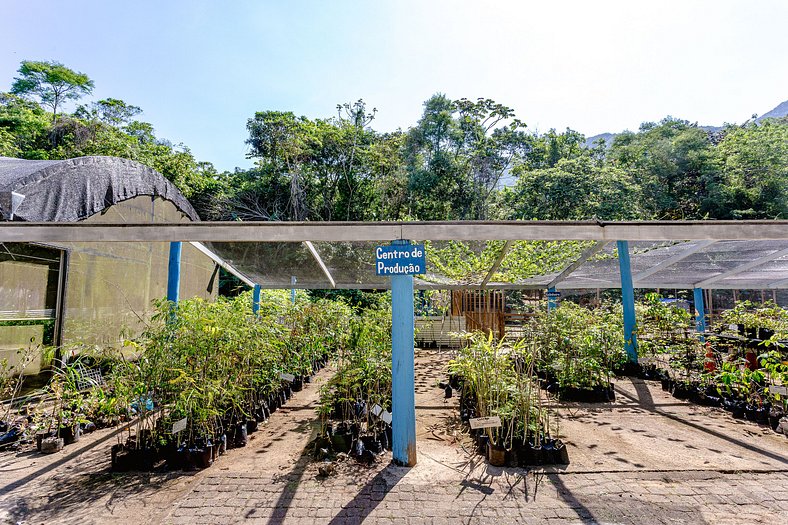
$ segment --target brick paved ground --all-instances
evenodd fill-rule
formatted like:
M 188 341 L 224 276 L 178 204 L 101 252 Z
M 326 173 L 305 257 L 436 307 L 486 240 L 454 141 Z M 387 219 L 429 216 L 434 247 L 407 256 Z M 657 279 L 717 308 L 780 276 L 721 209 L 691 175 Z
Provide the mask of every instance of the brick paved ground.
M 703 472 L 639 473 L 513 474 L 439 484 L 411 483 L 407 477 L 407 469 L 388 467 L 372 478 L 359 483 L 346 479 L 278 479 L 251 474 L 210 475 L 201 480 L 163 522 L 170 524 L 227 524 L 234 523 L 271 524 L 275 523 L 296 524 L 327 523 L 331 524 L 380 523 L 420 524 L 499 523 L 784 523 L 788 512 L 788 473 L 730 473 Z

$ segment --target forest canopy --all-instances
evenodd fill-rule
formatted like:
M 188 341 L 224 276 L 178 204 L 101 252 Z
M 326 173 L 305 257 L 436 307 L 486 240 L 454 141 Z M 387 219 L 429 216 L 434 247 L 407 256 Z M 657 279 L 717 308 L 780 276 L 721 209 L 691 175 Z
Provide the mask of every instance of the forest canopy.
M 143 109 L 117 98 L 85 102 L 95 86 L 90 78 L 59 63 L 23 61 L 8 92 L 0 92 L 0 155 L 30 159 L 62 159 L 95 154 L 133 159 L 159 171 L 189 198 L 204 220 L 284 221 L 293 220 L 329 221 L 529 219 L 557 220 L 740 219 L 788 219 L 788 118 L 769 119 L 710 130 L 672 116 L 617 135 L 610 143 L 586 144 L 586 138 L 575 130 L 532 132 L 512 108 L 487 98 L 453 100 L 438 92 L 424 102 L 421 118 L 405 131 L 381 132 L 374 129 L 377 111 L 362 100 L 338 104 L 332 117 L 312 118 L 285 111 L 262 110 L 251 115 L 246 122 L 248 157 L 256 161 L 253 169 L 218 172 L 211 163 L 197 160 L 185 144 L 175 145 L 156 135 L 153 124 L 138 119 Z M 64 104 L 75 105 L 69 114 Z

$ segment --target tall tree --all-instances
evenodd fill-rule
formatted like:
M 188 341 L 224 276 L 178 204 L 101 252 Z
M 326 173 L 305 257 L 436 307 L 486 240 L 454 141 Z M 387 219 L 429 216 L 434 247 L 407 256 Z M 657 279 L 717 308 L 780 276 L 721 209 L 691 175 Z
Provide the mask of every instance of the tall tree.
M 258 159 L 257 163 L 264 176 L 278 178 L 284 175 L 289 181 L 289 200 L 287 205 L 289 219 L 298 221 L 307 219 L 308 207 L 306 200 L 306 183 L 304 179 L 303 165 L 310 153 L 312 123 L 304 117 L 297 118 L 292 112 L 266 111 L 256 113 L 254 118 L 248 120 L 247 129 L 250 135 L 246 142 L 251 148 L 249 157 Z M 267 218 L 263 216 L 259 220 Z
M 15 78 L 11 88 L 11 93 L 23 96 L 33 96 L 38 97 L 40 103 L 52 109 L 53 116 L 51 120 L 56 121 L 59 106 L 66 100 L 76 100 L 92 92 L 94 85 L 93 81 L 85 74 L 71 70 L 59 62 L 53 61 L 23 61 L 18 69 L 19 77 Z
M 607 158 L 614 165 L 632 174 L 634 180 L 642 189 L 644 208 L 651 217 L 658 219 L 680 219 L 703 218 L 706 214 L 712 198 L 712 190 L 719 182 L 719 172 L 712 144 L 706 131 L 686 121 L 668 117 L 657 123 L 642 123 L 639 133 L 625 132 L 615 137 Z
M 108 98 L 86 105 L 80 105 L 75 112 L 76 117 L 88 120 L 98 120 L 107 124 L 117 127 L 129 124 L 136 116 L 142 113 L 142 109 L 140 107 L 128 104 L 123 100 L 112 98 Z
M 405 155 L 408 172 L 412 214 L 422 219 L 483 219 L 487 217 L 490 199 L 501 178 L 511 165 L 514 158 L 529 149 L 529 139 L 522 130 L 526 126 L 514 117 L 514 111 L 489 99 L 451 101 L 443 94 L 436 94 L 425 102 L 423 114 L 417 125 L 409 130 L 405 150 Z
M 721 166 L 722 179 L 716 188 L 712 201 L 714 216 L 719 218 L 742 219 L 788 219 L 788 117 L 779 119 L 768 119 L 760 123 L 751 123 L 741 126 L 729 126 L 724 132 L 724 137 L 716 148 Z

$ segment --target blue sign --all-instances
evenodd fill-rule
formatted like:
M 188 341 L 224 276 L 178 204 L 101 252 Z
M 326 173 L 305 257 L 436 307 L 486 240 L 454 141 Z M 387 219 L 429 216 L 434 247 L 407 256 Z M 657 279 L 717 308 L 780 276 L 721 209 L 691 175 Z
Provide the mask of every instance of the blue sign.
M 426 270 L 426 254 L 424 245 L 417 245 L 403 244 L 401 245 L 392 245 L 378 246 L 376 249 L 376 274 L 382 276 L 423 274 Z
M 548 291 L 546 295 L 547 295 L 547 298 L 552 299 L 556 299 L 560 298 L 561 294 L 561 292 L 559 291 Z

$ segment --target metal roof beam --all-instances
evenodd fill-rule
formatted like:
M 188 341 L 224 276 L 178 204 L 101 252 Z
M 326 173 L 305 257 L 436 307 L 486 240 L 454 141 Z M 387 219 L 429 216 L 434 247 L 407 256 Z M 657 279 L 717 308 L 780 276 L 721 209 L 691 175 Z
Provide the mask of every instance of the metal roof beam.
M 579 258 L 562 270 L 547 286 L 548 289 L 554 287 L 559 283 L 563 281 L 589 258 L 600 251 L 612 241 L 605 241 L 603 242 L 597 242 L 592 246 L 588 248 L 581 254 Z
M 448 290 L 479 289 L 479 284 L 442 284 L 414 281 L 414 289 L 425 290 Z M 618 289 L 621 285 L 617 282 L 603 281 L 596 283 L 590 283 L 574 284 L 563 286 L 559 284 L 556 289 L 566 290 Z M 505 290 L 545 290 L 545 284 L 490 283 L 489 283 L 486 289 Z M 333 288 L 338 289 L 383 290 L 391 288 L 389 283 L 345 283 L 337 282 Z M 734 289 L 738 290 L 747 289 L 757 290 L 761 289 L 788 288 L 788 283 L 775 287 L 774 283 L 769 286 L 761 284 L 728 284 L 716 285 L 710 288 L 717 289 Z M 261 289 L 323 289 L 325 286 L 321 286 L 299 283 L 292 287 L 289 283 L 261 283 Z M 648 289 L 693 289 L 694 285 L 690 283 L 666 283 L 655 285 L 647 285 Z
M 227 242 L 387 241 L 399 239 L 472 241 L 477 240 L 627 240 L 631 241 L 692 240 L 788 240 L 788 221 L 675 221 L 629 222 L 561 221 L 466 221 L 424 222 L 224 222 L 117 224 L 85 223 L 41 223 L 7 222 L 0 224 L 0 242 L 132 242 L 204 241 Z
M 711 240 L 707 241 L 702 241 L 698 242 L 693 246 L 685 250 L 680 253 L 668 258 L 654 266 L 633 276 L 633 282 L 637 284 L 637 283 L 654 274 L 679 262 L 685 259 L 712 244 L 719 242 L 715 240 Z
M 189 242 L 192 246 L 215 262 L 218 265 L 237 277 L 243 282 L 254 289 L 255 283 L 241 272 L 225 261 L 223 259 L 199 242 Z
M 732 276 L 737 275 L 753 268 L 788 255 L 788 248 L 786 248 L 754 260 L 736 267 L 711 278 L 696 283 L 694 287 L 703 288 L 709 285 Z
M 498 271 L 503 260 L 509 251 L 514 242 L 510 240 L 506 241 L 494 263 L 481 283 L 481 287 L 484 288 L 490 280 L 494 274 Z
M 769 289 L 788 288 L 788 278 L 784 279 L 782 279 L 771 283 L 766 287 Z
M 336 284 L 329 270 L 323 261 L 313 244 L 309 241 L 304 241 L 304 243 L 307 247 L 315 260 L 331 284 L 332 288 L 336 288 Z

